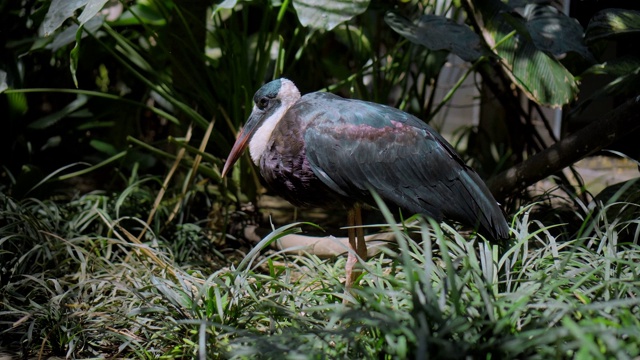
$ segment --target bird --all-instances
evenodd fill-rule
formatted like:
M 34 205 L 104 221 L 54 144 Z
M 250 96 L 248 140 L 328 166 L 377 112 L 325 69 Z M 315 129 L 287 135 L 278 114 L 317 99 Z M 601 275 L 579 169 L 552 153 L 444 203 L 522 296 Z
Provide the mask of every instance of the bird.
M 254 106 L 249 117 L 231 149 L 221 174 L 223 179 L 248 146 L 251 159 L 272 191 L 297 207 L 347 208 L 349 249 L 346 267 L 346 287 L 350 289 L 359 274 L 354 268 L 358 258 L 366 260 L 367 253 L 362 226 L 361 205 L 366 204 L 376 206 L 372 190 L 388 205 L 427 216 L 439 222 L 445 219 L 453 220 L 474 228 L 489 239 L 498 241 L 508 239 L 509 229 L 504 215 L 497 202 L 478 174 L 464 162 L 455 150 L 435 129 L 416 117 L 394 107 L 361 100 L 344 98 L 328 92 L 313 92 L 302 96 L 294 83 L 285 77 L 267 83 L 257 90 L 253 98 Z

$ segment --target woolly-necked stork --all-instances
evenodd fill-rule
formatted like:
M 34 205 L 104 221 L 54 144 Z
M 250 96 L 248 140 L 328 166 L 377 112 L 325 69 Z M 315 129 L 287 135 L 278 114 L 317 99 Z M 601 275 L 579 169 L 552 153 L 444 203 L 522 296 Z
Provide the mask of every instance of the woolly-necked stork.
M 329 208 L 339 206 L 348 207 L 349 239 L 352 250 L 347 261 L 347 286 L 351 286 L 356 273 L 351 270 L 357 261 L 356 254 L 365 260 L 367 252 L 362 230 L 357 227 L 361 224 L 360 203 L 375 204 L 371 194 L 372 189 L 390 206 L 394 205 L 413 213 L 420 213 L 439 221 L 446 218 L 474 227 L 481 233 L 491 239 L 507 239 L 509 234 L 508 225 L 496 201 L 484 183 L 474 170 L 465 164 L 450 144 L 431 127 L 414 116 L 392 107 L 370 102 L 343 98 L 330 93 L 316 92 L 302 96 L 292 81 L 282 78 L 267 83 L 255 93 L 253 110 L 231 151 L 222 171 L 223 178 L 248 145 L 252 161 L 258 166 L 267 184 L 277 193 L 296 206 Z

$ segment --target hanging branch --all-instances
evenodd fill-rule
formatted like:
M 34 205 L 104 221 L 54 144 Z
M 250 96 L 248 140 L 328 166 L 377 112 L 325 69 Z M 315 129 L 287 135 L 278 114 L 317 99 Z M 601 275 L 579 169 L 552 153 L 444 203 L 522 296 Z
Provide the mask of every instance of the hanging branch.
M 493 177 L 488 183 L 489 188 L 497 199 L 502 199 L 509 194 L 526 187 L 555 173 L 587 156 L 596 152 L 606 147 L 637 129 L 640 129 L 640 95 L 626 102 L 609 113 L 607 117 L 590 124 L 519 164 Z

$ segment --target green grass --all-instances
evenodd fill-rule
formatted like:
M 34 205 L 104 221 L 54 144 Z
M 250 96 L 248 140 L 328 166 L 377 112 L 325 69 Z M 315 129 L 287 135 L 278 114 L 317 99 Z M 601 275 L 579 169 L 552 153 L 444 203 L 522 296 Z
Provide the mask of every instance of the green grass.
M 587 217 L 584 234 L 572 239 L 554 237 L 550 229 L 529 218 L 534 205 L 522 209 L 512 220 L 513 242 L 505 251 L 479 240 L 469 241 L 449 226 L 420 221 L 406 227 L 392 226 L 398 243 L 365 263 L 367 271 L 348 306 L 343 304 L 344 257 L 323 260 L 312 255 L 288 257 L 271 250 L 258 251 L 263 245 L 303 224 L 292 224 L 276 230 L 240 263 L 229 261 L 214 248 L 213 241 L 223 235 L 205 227 L 202 223 L 181 223 L 160 232 L 152 225 L 141 245 L 130 239 L 141 230 L 154 195 L 142 182 L 135 182 L 123 195 L 87 194 L 63 203 L 29 199 L 18 201 L 0 195 L 0 345 L 23 355 L 136 358 L 276 358 L 299 359 L 346 358 L 561 358 L 631 359 L 640 356 L 640 247 L 635 244 L 617 244 L 617 234 L 626 224 L 602 215 Z M 165 212 L 160 211 L 156 222 L 161 223 Z

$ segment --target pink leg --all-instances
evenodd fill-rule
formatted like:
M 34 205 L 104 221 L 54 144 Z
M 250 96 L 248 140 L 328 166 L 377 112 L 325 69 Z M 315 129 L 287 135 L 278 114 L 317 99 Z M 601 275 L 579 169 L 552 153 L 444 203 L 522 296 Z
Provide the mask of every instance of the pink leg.
M 354 219 L 355 219 L 356 233 L 356 238 L 357 242 L 356 247 L 356 251 L 359 257 L 364 261 L 366 261 L 368 257 L 367 250 L 367 246 L 364 235 L 364 231 L 362 227 L 362 220 L 361 207 L 357 204 L 354 209 L 355 214 Z
M 354 266 L 357 262 L 357 252 L 356 233 L 353 227 L 355 224 L 355 212 L 353 208 L 348 211 L 348 215 L 347 224 L 348 228 L 349 248 L 348 256 L 345 268 L 346 272 L 346 278 L 345 287 L 348 292 L 359 275 L 359 271 L 353 271 Z
M 362 223 L 362 219 L 360 206 L 356 205 L 354 208 L 348 211 L 348 233 L 350 249 L 345 267 L 346 273 L 346 281 L 345 283 L 346 291 L 350 290 L 355 282 L 362 272 L 360 269 L 354 269 L 359 257 L 364 261 L 367 259 L 367 248 L 364 236 L 364 232 L 361 227 Z M 357 225 L 357 229 L 353 227 Z

